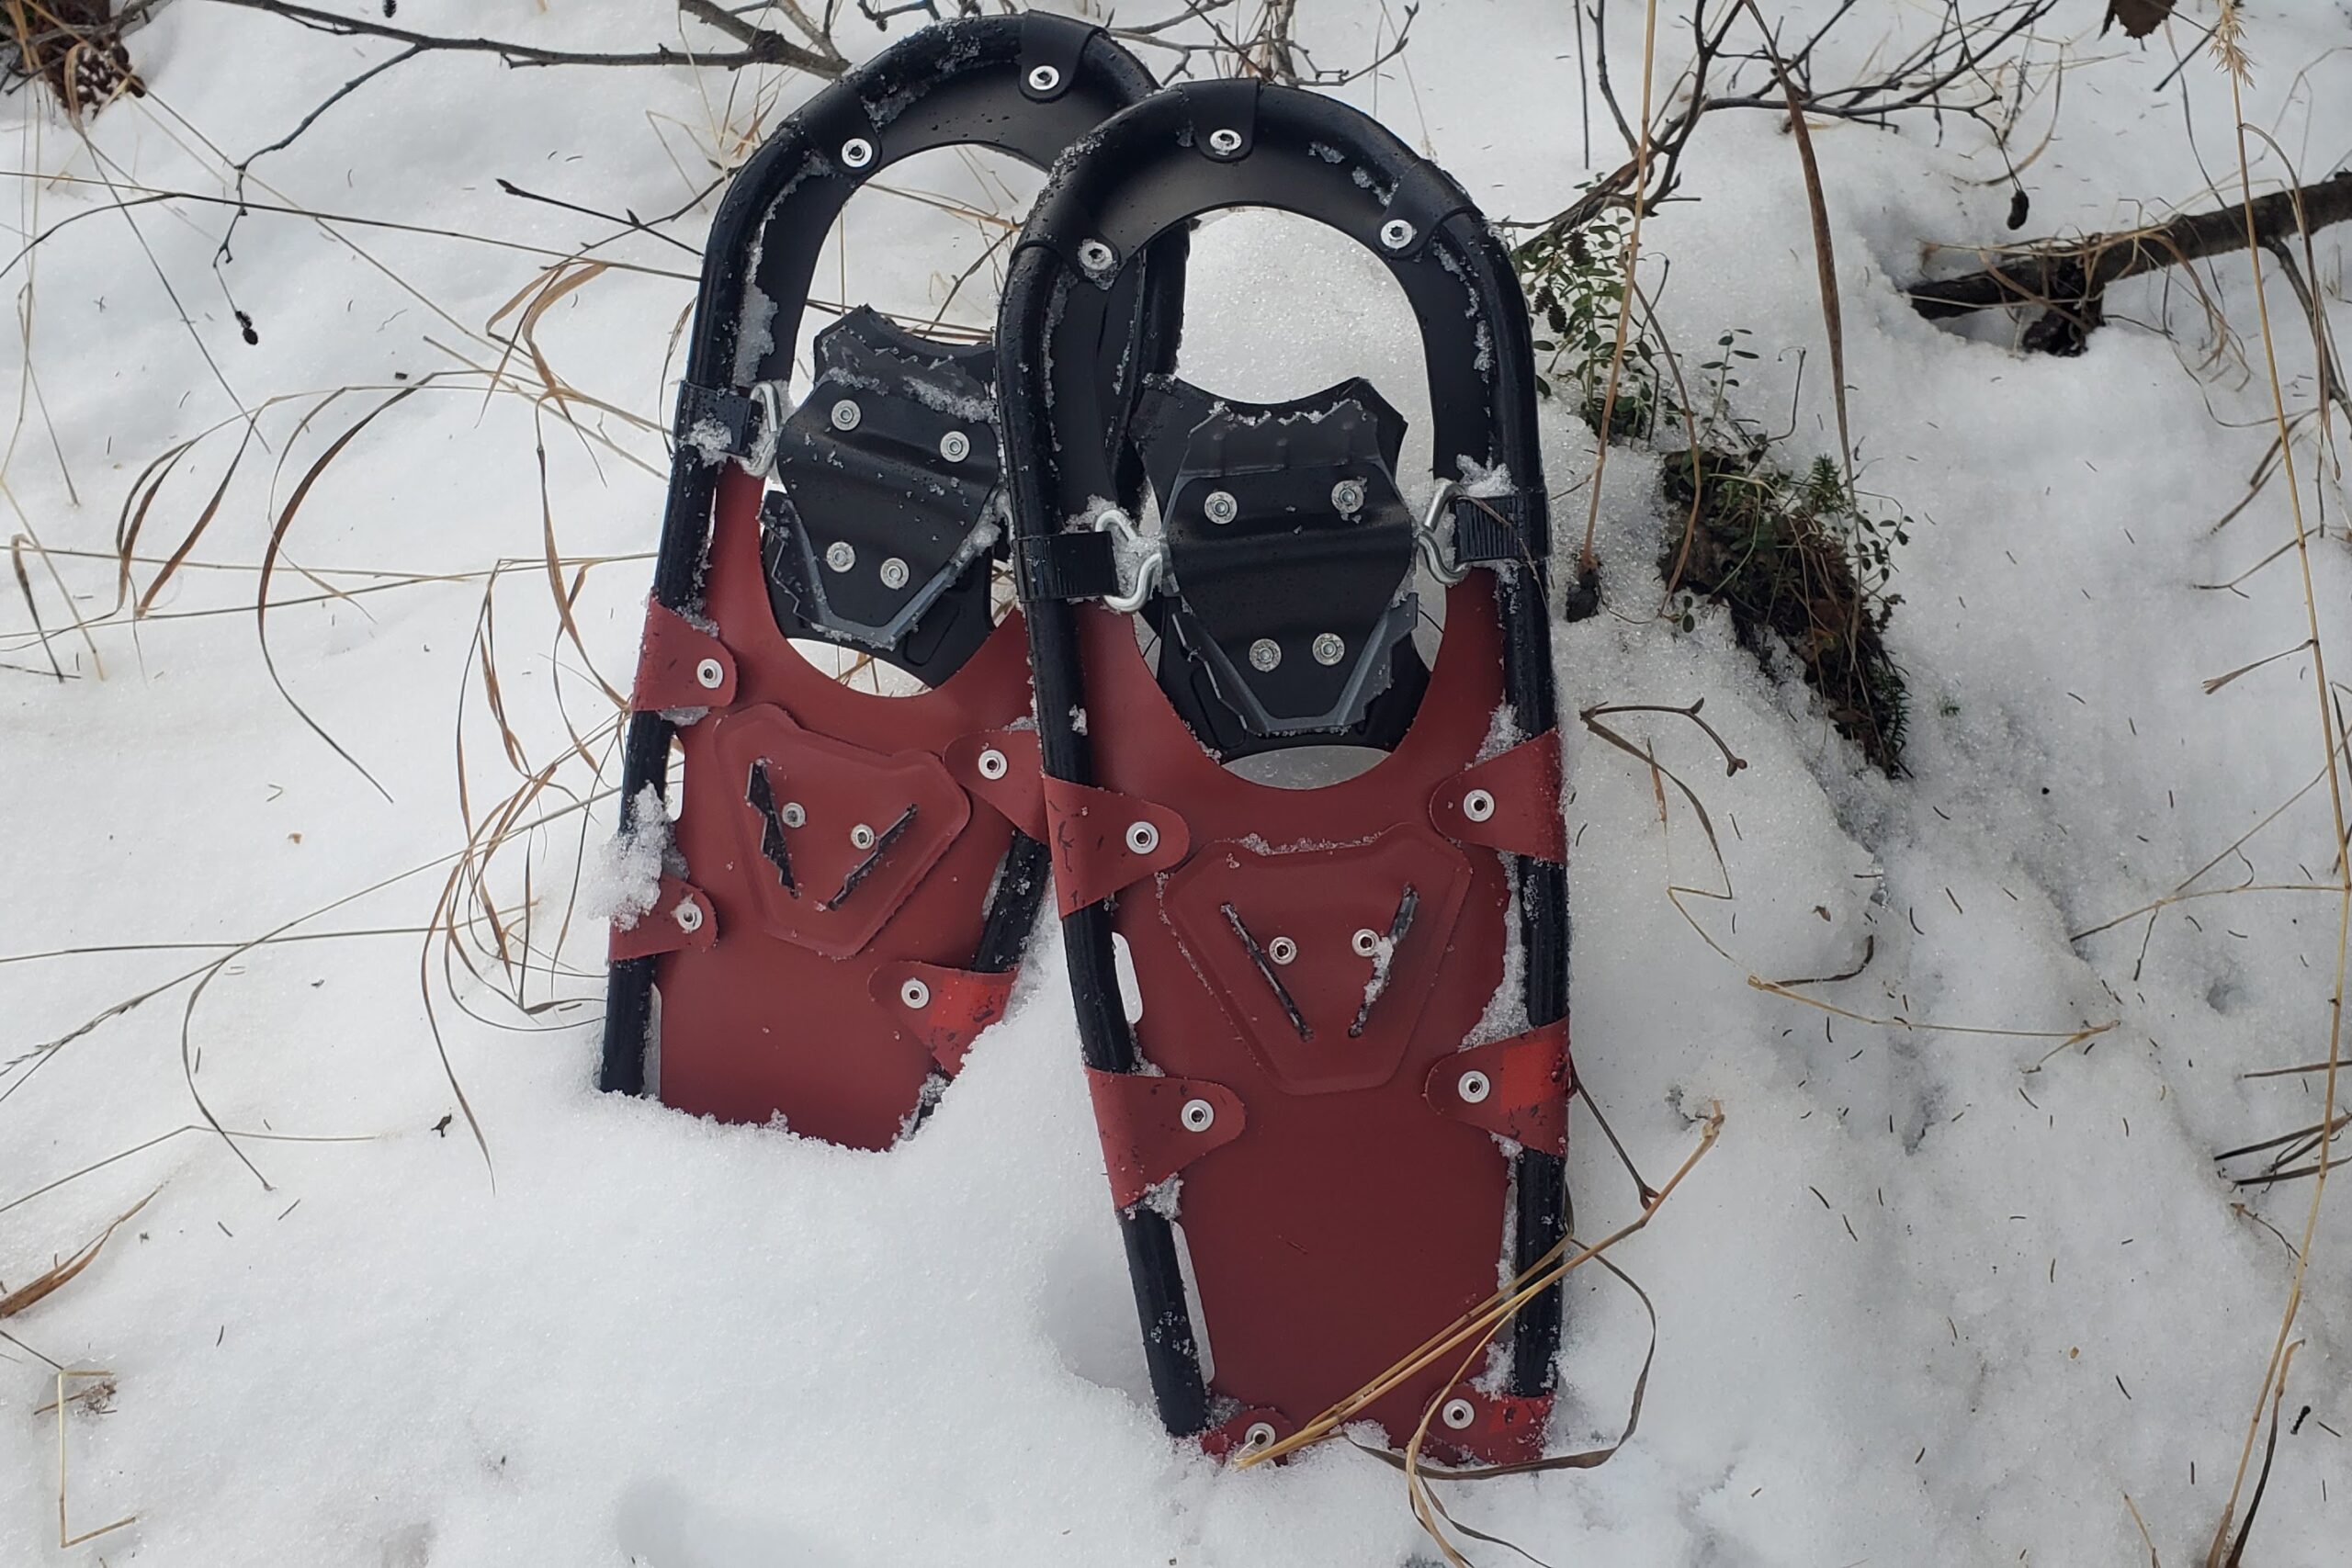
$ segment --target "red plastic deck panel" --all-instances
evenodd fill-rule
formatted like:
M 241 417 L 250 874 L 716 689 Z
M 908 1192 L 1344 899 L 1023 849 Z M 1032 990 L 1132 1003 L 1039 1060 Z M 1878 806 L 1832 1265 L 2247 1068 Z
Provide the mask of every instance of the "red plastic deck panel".
M 656 966 L 661 1098 L 673 1107 L 732 1122 L 763 1122 L 780 1113 L 793 1131 L 859 1148 L 889 1147 L 917 1108 L 936 1060 L 921 1030 L 899 1028 L 899 987 L 876 986 L 876 970 L 910 962 L 958 969 L 973 961 L 990 884 L 1012 839 L 1006 818 L 947 783 L 944 755 L 957 738 L 1025 718 L 1030 704 L 1023 627 L 1017 614 L 1000 625 L 966 666 L 935 690 L 905 698 L 855 692 L 809 663 L 783 637 L 769 604 L 757 536 L 761 480 L 731 468 L 720 482 L 708 560 L 706 610 L 737 664 L 734 704 L 677 730 L 686 761 L 676 836 L 692 883 L 715 908 L 719 938 L 708 949 L 666 953 Z M 833 750 L 861 749 L 821 777 L 776 783 L 777 798 L 803 800 L 810 820 L 789 835 L 802 901 L 781 899 L 775 870 L 758 852 L 757 816 L 745 805 L 747 756 L 778 747 L 775 738 L 796 725 Z M 877 801 L 921 796 L 927 813 L 836 913 L 808 908 L 837 890 L 844 868 L 858 859 L 846 839 L 853 819 L 886 829 Z M 888 885 L 919 859 L 930 868 L 907 887 Z M 903 899 L 870 934 L 868 914 L 896 895 Z M 848 787 L 850 777 L 874 793 L 862 803 Z M 944 837 L 934 826 L 963 812 Z
M 1078 608 L 1090 733 L 1101 786 L 1182 811 L 1193 846 L 1184 866 L 1120 894 L 1114 920 L 1128 944 L 1145 1007 L 1135 1031 L 1143 1057 L 1168 1074 L 1225 1086 L 1247 1107 L 1244 1131 L 1183 1165 L 1178 1208 L 1219 1394 L 1301 1425 L 1369 1381 L 1496 1291 L 1503 1254 L 1509 1170 L 1505 1150 L 1489 1133 L 1434 1109 L 1424 1092 L 1434 1064 L 1458 1051 L 1497 991 L 1513 909 L 1502 857 L 1440 836 L 1427 812 L 1432 793 L 1476 759 L 1502 695 L 1500 637 L 1489 584 L 1482 576 L 1449 592 L 1442 649 L 1415 725 L 1395 752 L 1358 777 L 1306 792 L 1260 785 L 1227 772 L 1203 751 L 1158 691 L 1127 619 L 1089 604 Z M 1542 1439 L 1526 1403 L 1479 1397 L 1472 1431 L 1431 1427 L 1440 1445 L 1497 1460 L 1529 1457 Z M 1419 897 L 1412 927 L 1392 954 L 1390 982 L 1351 1035 L 1374 964 L 1355 947 L 1358 931 L 1386 937 L 1406 881 Z M 1400 1442 L 1449 1379 L 1454 1357 L 1398 1390 L 1369 1412 Z M 1262 950 L 1279 936 L 1296 945 L 1289 962 L 1272 965 L 1291 1000 L 1286 1010 L 1227 915 L 1228 908 Z

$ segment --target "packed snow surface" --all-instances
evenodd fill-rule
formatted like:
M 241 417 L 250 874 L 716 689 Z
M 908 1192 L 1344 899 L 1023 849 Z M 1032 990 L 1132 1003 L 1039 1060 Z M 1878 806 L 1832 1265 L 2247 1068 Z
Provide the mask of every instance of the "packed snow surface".
M 231 167 L 395 47 L 182 0 L 131 39 L 151 91 L 73 130 L 36 89 L 6 99 L 17 155 L 19 349 L 5 478 L 25 596 L 0 589 L 0 1297 L 148 1201 L 79 1274 L 0 1326 L 0 1561 L 175 1564 L 1383 1566 L 1428 1554 L 1395 1471 L 1340 1443 L 1238 1473 L 1168 1439 L 1151 1411 L 1050 922 L 1000 1025 L 917 1134 L 878 1156 L 593 1093 L 605 931 L 573 895 L 583 855 L 614 831 L 613 695 L 627 687 L 662 498 L 667 412 L 710 198 L 650 237 L 618 220 L 678 210 L 808 88 L 788 73 L 506 69 L 483 56 L 424 56 L 366 84 L 250 173 L 251 210 L 140 192 L 234 193 Z M 1818 127 L 1860 483 L 1910 513 L 1889 641 L 1909 679 L 1908 776 L 1869 773 L 1794 681 L 1740 647 L 1718 611 L 1663 619 L 1657 457 L 1616 449 L 1600 490 L 1603 610 L 1557 637 L 1571 802 L 1574 1052 L 1583 1087 L 1654 1183 L 1721 1106 L 1722 1140 L 1615 1260 L 1657 1304 L 1657 1351 L 1635 1438 L 1603 1467 L 1445 1488 L 1457 1517 L 1556 1564 L 2138 1564 L 2202 1562 L 2238 1461 L 2301 1247 L 2310 1180 L 2235 1189 L 2214 1156 L 2318 1121 L 2319 1076 L 2248 1077 L 2325 1058 L 2338 911 L 2335 875 L 2301 576 L 2280 481 L 2222 527 L 2271 435 L 2251 268 L 2237 256 L 2201 268 L 2225 345 L 2177 274 L 2121 286 L 2082 357 L 2021 355 L 2003 328 L 1929 324 L 1899 298 L 1926 245 L 2008 242 L 2009 177 L 1976 126 Z M 1734 328 L 1757 353 L 1732 398 L 1799 468 L 1838 444 L 1804 180 L 1778 114 L 1720 110 L 1690 143 L 1680 199 L 1646 221 L 1645 279 L 1688 374 Z M 2043 25 L 2034 96 L 2014 142 L 2038 235 L 2115 229 L 2236 179 L 2228 81 L 2196 48 L 2210 6 L 2134 45 L 2080 0 Z M 1495 217 L 1542 218 L 1621 155 L 1597 99 L 1586 153 L 1572 9 L 1553 0 L 1426 0 L 1402 58 L 1338 91 L 1443 162 Z M 1408 314 L 1375 260 L 1280 219 L 1240 213 L 1197 235 L 1185 370 L 1231 397 L 1289 398 L 1363 373 L 1414 421 L 1411 475 L 1428 493 L 1427 402 Z M 2322 1211 L 2252 1565 L 2342 1562 L 2352 1497 L 2344 1348 L 2352 1225 L 2340 1193 Z M 985 326 L 992 231 L 936 204 L 865 195 L 819 269 L 819 293 Z M 2246 114 L 2316 179 L 2352 144 L 2341 6 L 2251 7 Z M 1591 1268 L 1571 1278 L 1555 1451 L 1614 1438 L 1648 1338 L 1641 1302 Z M 641 50 L 680 26 L 661 0 L 410 0 L 399 25 L 582 50 Z M 1942 7 L 1861 7 L 1812 62 L 1823 83 L 1917 42 Z M 1634 1188 L 1581 1107 L 1570 1155 L 1580 1235 L 1629 1220 Z M 1566 570 L 1584 529 L 1592 439 L 1552 406 L 1544 453 Z M 895 182 L 982 208 L 1035 179 L 942 153 Z M 2341 510 L 2310 557 L 2326 652 L 2352 660 Z M 1298 25 L 1327 63 L 1379 52 L 1382 8 L 1303 6 Z M 1652 711 L 1603 719 L 1695 791 L 1708 815 L 1573 715 L 1701 700 L 1741 771 L 1691 722 Z M 2313 403 L 2311 335 L 2275 264 L 2267 295 L 2291 408 Z M 661 863 L 651 840 L 611 861 L 603 898 L 628 908 Z M 2343 228 L 2315 238 L 2316 285 L 2343 333 Z M 2162 897 L 2218 856 L 2217 895 L 2075 937 Z M 1613 79 L 1638 83 L 1639 8 L 1611 6 Z M 539 270 L 589 246 L 610 268 L 548 299 Z M 59 1367 L 70 1529 L 133 1522 L 59 1551 Z M 152 461 L 200 436 L 141 513 L 133 487 Z M 118 595 L 116 530 L 137 521 L 130 604 Z M 304 476 L 360 416 L 408 388 L 315 478 Z M 167 572 L 234 457 L 220 508 Z M 885 39 L 844 11 L 845 48 Z

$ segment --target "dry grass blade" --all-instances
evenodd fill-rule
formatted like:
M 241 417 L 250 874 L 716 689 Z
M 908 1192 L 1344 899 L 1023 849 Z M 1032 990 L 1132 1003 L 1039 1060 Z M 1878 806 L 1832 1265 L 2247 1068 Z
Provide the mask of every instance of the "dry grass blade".
M 58 660 L 40 615 L 23 560 L 24 537 L 19 536 L 11 539 L 10 556 L 13 573 L 52 675 L 62 683 L 66 677 Z
M 28 1310 L 74 1279 L 95 1260 L 117 1229 L 141 1210 L 155 1195 L 153 1191 L 114 1219 L 98 1235 L 76 1252 L 4 1296 L 0 1294 L 0 1319 L 6 1319 Z
M 1588 524 L 1578 559 L 1578 577 L 1589 581 L 1599 570 L 1594 543 L 1614 411 L 1627 350 L 1647 179 L 1648 162 L 1653 136 L 1651 125 L 1657 0 L 1646 0 L 1642 60 L 1643 73 L 1639 138 L 1634 151 L 1632 215 L 1624 254 L 1624 281 L 1620 299 L 1611 362 L 1597 430 L 1594 468 L 1589 483 Z

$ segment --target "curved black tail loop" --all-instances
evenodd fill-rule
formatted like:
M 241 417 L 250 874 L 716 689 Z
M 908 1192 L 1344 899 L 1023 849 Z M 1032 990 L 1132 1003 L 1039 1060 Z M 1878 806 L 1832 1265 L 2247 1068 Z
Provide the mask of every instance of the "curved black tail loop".
M 1556 723 L 1545 600 L 1548 525 L 1540 459 L 1529 322 L 1509 255 L 1461 186 L 1366 115 L 1308 91 L 1239 80 L 1179 85 L 1120 114 L 1062 158 L 1025 227 L 1002 294 L 997 342 L 1006 467 L 1046 773 L 1079 784 L 1095 783 L 1088 737 L 1076 720 L 1087 703 L 1074 615 L 1049 542 L 1084 529 L 1102 498 L 1120 495 L 1125 389 L 1069 370 L 1113 318 L 1127 265 L 1209 210 L 1250 205 L 1291 211 L 1339 230 L 1384 260 L 1420 322 L 1432 417 L 1435 478 L 1502 493 L 1504 500 L 1454 502 L 1459 555 L 1490 570 L 1505 641 L 1504 684 L 1519 734 L 1540 735 Z M 1147 1204 L 1121 1214 L 1158 1404 L 1171 1432 L 1199 1432 L 1209 1407 L 1170 1223 Z M 1069 914 L 1063 926 L 1086 1063 L 1100 1071 L 1132 1072 L 1139 1066 L 1134 1037 L 1120 1005 L 1108 908 L 1099 901 Z M 1565 870 L 1556 864 L 1514 857 L 1528 1024 L 1550 1024 L 1566 1015 L 1568 931 Z M 1565 1163 L 1558 1156 L 1526 1150 L 1514 1164 L 1517 1260 L 1523 1269 L 1565 1234 Z M 1556 1289 L 1522 1311 L 1514 1325 L 1511 1393 L 1530 1395 L 1549 1387 L 1561 1329 Z M 1480 517 L 1504 525 L 1471 549 Z
M 753 391 L 788 380 L 804 307 L 825 236 L 851 196 L 894 164 L 919 152 L 957 144 L 990 148 L 1042 168 L 1106 118 L 1153 91 L 1151 75 L 1101 29 L 1064 17 L 1035 14 L 946 21 L 917 32 L 819 93 L 778 127 L 732 180 L 710 229 L 680 397 L 673 456 L 652 588 L 655 604 L 684 613 L 697 608 L 716 491 L 729 454 L 687 437 L 714 416 L 750 444 L 749 425 L 763 416 Z M 653 960 L 618 960 L 611 965 L 598 1087 L 608 1091 L 643 1093 L 652 1000 Z M 1044 851 L 1018 836 L 1001 884 L 1017 894 L 994 902 L 975 968 L 1002 971 L 1018 960 L 1046 881 Z M 629 718 L 622 757 L 621 831 L 629 831 L 647 796 L 663 797 L 673 726 L 657 712 L 638 712 Z M 1140 281 L 1123 289 L 1119 347 L 1125 356 L 1157 364 L 1136 295 Z

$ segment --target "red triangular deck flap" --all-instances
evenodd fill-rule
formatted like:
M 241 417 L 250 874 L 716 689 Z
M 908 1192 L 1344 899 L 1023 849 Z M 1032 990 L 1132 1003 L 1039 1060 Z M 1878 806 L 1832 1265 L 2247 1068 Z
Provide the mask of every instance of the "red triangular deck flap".
M 630 706 L 636 712 L 667 712 L 702 708 L 724 708 L 734 702 L 738 684 L 736 659 L 718 638 L 697 628 L 678 613 L 656 602 L 650 602 Z
M 1566 863 L 1566 840 L 1561 801 L 1560 737 L 1555 728 L 1471 766 L 1440 784 L 1430 796 L 1428 816 L 1439 831 L 1456 840 L 1556 863 Z
M 951 1077 L 959 1072 L 974 1041 L 989 1026 L 1002 1016 L 1015 979 L 1012 972 L 987 974 L 913 962 L 884 964 L 875 971 L 869 985 L 874 998 L 888 1010 L 899 1032 L 922 1044 Z
M 661 878 L 653 903 L 626 928 L 616 920 L 610 932 L 608 956 L 614 961 L 639 958 L 691 948 L 707 949 L 715 945 L 718 936 L 716 913 L 704 893 L 679 879 L 665 875 Z
M 1442 1113 L 1511 1139 L 1529 1148 L 1557 1155 L 1566 1153 L 1566 1105 L 1574 1082 L 1568 1050 L 1567 1022 L 1564 1020 L 1524 1033 L 1469 1048 L 1440 1059 L 1429 1073 L 1424 1092 L 1430 1103 Z
M 1123 1210 L 1143 1200 L 1154 1187 L 1205 1154 L 1230 1142 L 1243 1132 L 1246 1121 L 1242 1101 L 1231 1089 L 1204 1080 L 1104 1071 L 1088 1067 L 1087 1077 L 1115 1205 Z
M 945 854 L 971 818 L 971 802 L 937 755 L 919 749 L 885 754 L 805 729 L 779 706 L 764 705 L 729 711 L 713 719 L 710 754 L 715 766 L 699 784 L 689 775 L 688 810 L 706 799 L 733 823 L 735 863 L 742 867 L 762 930 L 835 959 L 861 953 Z
M 1464 1461 L 1487 1465 L 1514 1464 L 1540 1458 L 1554 1402 L 1552 1393 L 1524 1396 L 1486 1393 L 1465 1382 L 1450 1391 L 1428 1427 L 1427 1447 Z
M 1034 840 L 1045 841 L 1047 831 L 1037 732 L 1034 729 L 995 729 L 961 737 L 946 749 L 944 759 L 956 782 Z
M 1203 1432 L 1199 1439 L 1201 1449 L 1211 1457 L 1221 1459 L 1257 1451 L 1294 1434 L 1296 1425 L 1272 1407 L 1249 1408 Z
M 1042 784 L 1058 913 L 1065 917 L 1185 860 L 1191 845 L 1185 819 L 1170 808 L 1112 792 L 1046 776 Z

